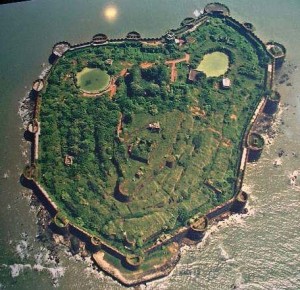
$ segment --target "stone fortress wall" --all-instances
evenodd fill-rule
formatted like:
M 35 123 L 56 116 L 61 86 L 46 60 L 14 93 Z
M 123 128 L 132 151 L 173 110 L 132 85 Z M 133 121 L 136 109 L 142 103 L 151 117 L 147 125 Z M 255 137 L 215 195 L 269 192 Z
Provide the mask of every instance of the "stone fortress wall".
M 211 3 L 206 6 L 203 14 L 196 18 L 189 17 L 183 20 L 179 28 L 170 30 L 164 36 L 157 38 L 142 38 L 138 32 L 129 32 L 125 38 L 110 39 L 104 34 L 96 34 L 90 42 L 81 43 L 73 45 L 65 41 L 55 44 L 52 50 L 53 67 L 59 58 L 63 56 L 67 51 L 77 50 L 92 46 L 103 46 L 112 43 L 132 42 L 153 43 L 163 43 L 174 40 L 184 34 L 194 30 L 200 25 L 204 24 L 209 17 L 218 17 L 224 19 L 226 23 L 241 33 L 258 49 L 263 46 L 272 59 L 272 63 L 268 65 L 266 74 L 265 89 L 269 91 L 273 89 L 273 82 L 275 71 L 283 62 L 286 54 L 285 48 L 280 44 L 275 42 L 271 42 L 266 44 L 254 34 L 250 24 L 245 25 L 239 22 L 230 16 L 229 8 L 219 3 Z M 175 242 L 182 244 L 186 238 L 199 241 L 203 238 L 208 224 L 217 219 L 227 214 L 243 212 L 248 198 L 247 193 L 242 190 L 243 181 L 247 162 L 257 161 L 263 148 L 249 142 L 250 135 L 256 133 L 251 130 L 257 119 L 257 118 L 271 107 L 269 113 L 274 114 L 278 108 L 279 98 L 274 101 L 270 96 L 264 95 L 261 100 L 248 126 L 245 130 L 243 139 L 240 144 L 241 154 L 238 178 L 235 187 L 235 196 L 230 200 L 209 211 L 203 219 L 204 225 L 197 227 L 196 222 L 188 226 L 178 229 L 171 235 L 166 235 L 155 244 L 144 250 L 144 254 L 148 254 L 165 245 Z M 86 243 L 93 252 L 103 250 L 123 261 L 125 266 L 132 270 L 137 270 L 143 261 L 140 257 L 129 257 L 114 247 L 109 245 L 98 237 L 95 237 L 83 229 L 71 223 L 67 219 L 58 222 L 60 213 L 59 208 L 51 198 L 45 189 L 37 182 L 37 172 L 35 164 L 38 159 L 39 137 L 42 128 L 39 122 L 40 98 L 41 91 L 45 90 L 47 78 L 51 71 L 51 68 L 43 79 L 36 80 L 33 84 L 32 91 L 36 101 L 34 116 L 33 120 L 28 124 L 28 131 L 33 137 L 32 147 L 33 156 L 30 165 L 25 168 L 22 177 L 26 186 L 30 187 L 40 198 L 53 217 L 53 223 L 58 232 L 62 234 L 72 233 Z M 116 276 L 114 271 L 98 263 L 100 267 L 126 285 L 136 285 L 142 281 L 146 281 L 167 275 L 173 268 L 159 272 L 150 279 L 129 281 L 120 276 Z M 282 55 L 273 55 L 271 48 L 275 46 L 281 47 Z M 128 240 L 128 247 L 132 244 Z M 255 154 L 255 158 L 250 158 Z

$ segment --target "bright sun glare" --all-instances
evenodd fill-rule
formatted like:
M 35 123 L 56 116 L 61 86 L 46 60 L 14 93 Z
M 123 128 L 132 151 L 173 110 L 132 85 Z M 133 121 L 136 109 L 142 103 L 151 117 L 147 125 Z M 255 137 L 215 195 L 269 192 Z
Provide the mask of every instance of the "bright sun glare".
M 108 6 L 104 9 L 104 15 L 107 20 L 114 20 L 116 18 L 117 14 L 117 8 L 114 6 L 110 6 L 112 5 Z

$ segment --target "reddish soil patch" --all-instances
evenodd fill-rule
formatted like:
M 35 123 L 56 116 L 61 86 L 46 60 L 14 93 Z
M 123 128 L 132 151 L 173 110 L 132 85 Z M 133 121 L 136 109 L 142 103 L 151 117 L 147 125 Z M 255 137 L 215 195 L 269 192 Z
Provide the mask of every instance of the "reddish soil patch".
M 186 53 L 184 57 L 180 59 L 170 60 L 165 62 L 165 64 L 170 65 L 171 65 L 171 76 L 170 78 L 171 82 L 175 82 L 177 77 L 177 73 L 176 64 L 182 62 L 184 62 L 189 63 L 190 57 L 190 55 Z
M 119 75 L 122 77 L 124 77 L 126 75 L 127 71 L 127 69 L 125 68 L 123 69 L 122 69 Z
M 146 69 L 151 67 L 155 64 L 153 63 L 148 62 L 144 62 L 140 64 L 140 66 L 142 69 Z
M 205 117 L 206 113 L 205 115 L 205 111 L 200 109 L 201 108 L 197 106 L 193 106 L 189 108 L 191 109 L 190 110 L 193 116 Z
M 149 42 L 141 42 L 147 45 L 156 46 L 160 45 L 161 43 L 161 41 L 153 41 Z
M 111 100 L 116 93 L 117 89 L 117 88 L 115 84 L 111 84 L 109 90 L 110 88 L 110 98 Z
M 222 143 L 224 147 L 230 147 L 231 145 L 231 141 L 228 139 L 224 139 Z
M 236 121 L 237 120 L 237 116 L 234 114 L 233 113 L 230 117 L 230 119 Z

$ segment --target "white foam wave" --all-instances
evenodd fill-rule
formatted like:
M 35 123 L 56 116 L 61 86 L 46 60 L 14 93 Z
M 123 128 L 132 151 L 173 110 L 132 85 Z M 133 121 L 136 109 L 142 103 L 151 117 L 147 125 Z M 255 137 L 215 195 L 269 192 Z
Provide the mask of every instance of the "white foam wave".
M 24 94 L 26 95 L 19 101 L 19 105 L 18 114 L 21 118 L 23 123 L 24 128 L 26 127 L 28 123 L 31 118 L 33 110 L 33 104 L 29 97 L 30 91 L 28 91 Z
M 225 249 L 223 245 L 219 245 L 220 253 L 221 258 L 226 261 L 230 259 L 229 255 Z
M 297 170 L 294 170 L 293 172 L 288 175 L 288 177 L 290 181 L 290 185 L 293 187 L 297 187 L 297 183 L 296 185 L 297 179 L 300 173 L 300 169 Z
M 45 65 L 42 71 L 39 76 L 39 79 L 43 79 L 48 73 L 50 70 L 52 66 L 53 65 L 48 64 L 50 65 Z
M 251 194 L 253 191 L 253 185 L 247 184 L 244 182 L 242 188 L 242 190 L 248 193 L 249 194 Z
M 65 272 L 66 268 L 62 266 L 52 267 L 42 266 L 44 265 L 38 264 L 34 264 L 32 268 L 32 269 L 37 271 L 39 272 L 44 271 L 44 270 L 49 272 L 53 280 L 57 280 L 62 277 L 63 277 Z
M 39 272 L 46 271 L 50 274 L 51 278 L 52 278 L 53 284 L 56 288 L 59 284 L 58 283 L 59 278 L 63 277 L 65 273 L 66 267 L 60 266 L 56 266 L 52 267 L 48 266 L 45 266 L 41 264 L 33 264 L 35 265 L 27 264 L 20 264 L 14 263 L 16 264 L 8 265 L 2 265 L 10 268 L 12 278 L 16 278 L 26 270 L 34 270 Z
M 30 256 L 28 246 L 28 242 L 25 240 L 21 240 L 19 243 L 18 245 L 17 243 L 16 250 L 17 253 L 21 259 L 22 260 L 29 257 Z
M 238 276 L 235 281 L 234 285 L 234 289 L 242 289 L 241 286 L 242 286 L 244 281 L 243 277 L 241 273 L 238 273 Z
M 247 227 L 247 223 L 245 221 L 246 218 L 255 214 L 255 209 L 252 207 L 248 205 L 247 207 L 248 211 L 246 214 L 234 214 L 230 216 L 226 219 L 222 221 L 217 222 L 216 224 L 211 225 L 201 242 L 197 245 L 197 249 L 201 249 L 208 243 L 211 238 L 211 236 L 217 233 L 221 230 L 228 227 L 236 226 L 243 227 Z
M 197 8 L 193 13 L 195 17 L 199 17 L 201 14 L 199 10 Z
M 58 281 L 65 273 L 66 268 L 58 264 L 53 257 L 49 251 L 45 247 L 40 247 L 39 251 L 33 255 L 34 261 L 33 263 L 17 263 L 10 265 L 2 265 L 5 267 L 10 269 L 12 278 L 16 278 L 26 270 L 33 270 L 39 272 L 44 271 L 49 273 L 53 282 L 54 287 L 59 287 Z M 33 248 L 29 245 L 27 233 L 22 233 L 21 237 L 23 238 L 16 246 L 16 251 L 22 261 L 25 259 L 31 258 L 30 257 L 29 251 Z
M 9 267 L 11 271 L 11 274 L 12 278 L 18 277 L 20 274 L 21 273 L 26 269 L 32 269 L 31 265 L 29 264 L 12 264 L 14 265 L 10 265 Z

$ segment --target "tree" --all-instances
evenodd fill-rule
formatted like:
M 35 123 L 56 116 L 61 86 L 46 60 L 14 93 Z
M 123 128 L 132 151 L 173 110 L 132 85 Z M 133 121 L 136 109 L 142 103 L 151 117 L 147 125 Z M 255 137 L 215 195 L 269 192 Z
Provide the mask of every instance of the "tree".
M 194 136 L 192 140 L 192 144 L 194 145 L 195 149 L 199 149 L 200 148 L 203 141 L 203 139 L 201 135 L 197 135 L 195 136 Z
M 189 216 L 189 212 L 188 212 L 187 208 L 181 205 L 180 207 L 179 205 L 178 212 L 178 216 L 177 220 L 182 224 L 185 224 Z

